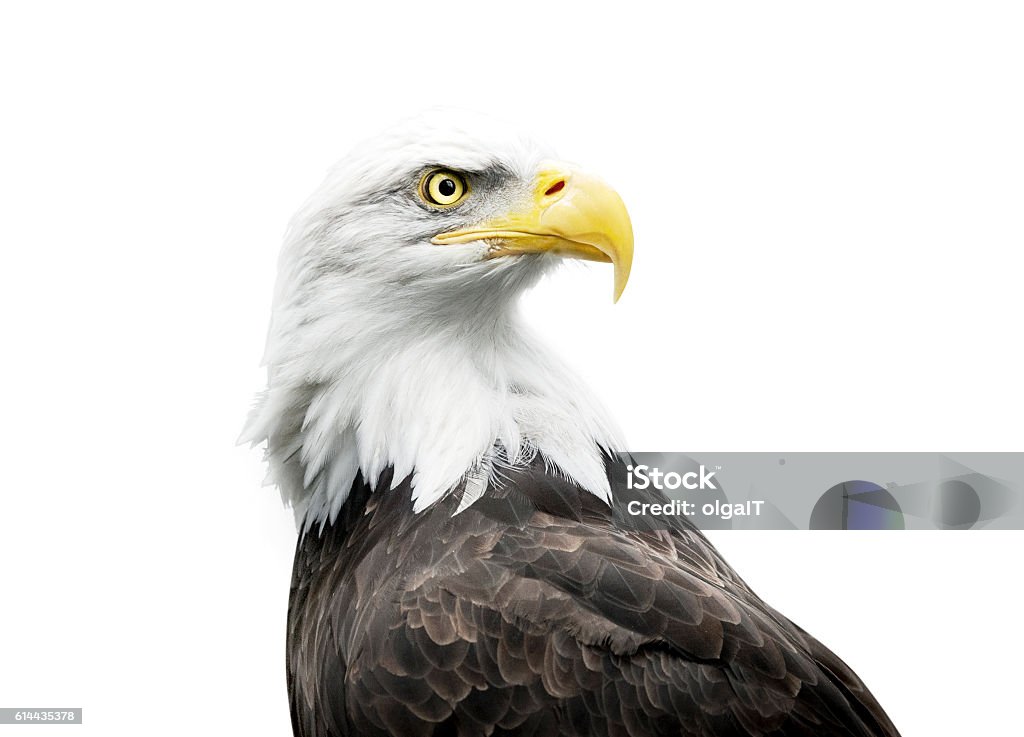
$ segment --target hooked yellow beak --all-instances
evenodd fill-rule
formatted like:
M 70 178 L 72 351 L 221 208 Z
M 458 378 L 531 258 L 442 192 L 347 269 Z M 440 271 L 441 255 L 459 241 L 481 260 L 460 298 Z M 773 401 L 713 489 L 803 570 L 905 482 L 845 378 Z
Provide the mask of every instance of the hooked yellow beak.
M 633 253 L 633 234 L 629 215 L 619 195 L 600 179 L 571 168 L 558 166 L 544 169 L 536 176 L 530 205 L 521 212 L 512 212 L 471 228 L 437 235 L 431 241 L 438 246 L 484 240 L 493 242 L 487 258 L 520 254 L 548 252 L 567 257 L 612 263 L 614 267 L 614 301 L 618 301 L 629 278 Z

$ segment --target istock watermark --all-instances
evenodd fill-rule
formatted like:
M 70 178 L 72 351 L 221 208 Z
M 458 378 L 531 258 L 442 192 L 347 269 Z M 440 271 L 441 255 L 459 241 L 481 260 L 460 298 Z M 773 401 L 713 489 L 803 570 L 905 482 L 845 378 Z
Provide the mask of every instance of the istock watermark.
M 640 530 L 678 526 L 680 519 L 701 529 L 949 530 L 1024 529 L 1024 453 L 830 452 L 703 452 L 697 453 L 633 452 L 619 454 L 620 463 L 611 467 L 612 509 L 619 520 Z
M 691 490 L 718 488 L 712 480 L 716 471 L 709 471 L 702 463 L 697 471 L 689 471 L 681 473 L 674 471 L 663 472 L 659 468 L 642 465 L 627 465 L 627 488 L 643 490 L 650 488 L 661 490 L 676 490 L 681 488 Z

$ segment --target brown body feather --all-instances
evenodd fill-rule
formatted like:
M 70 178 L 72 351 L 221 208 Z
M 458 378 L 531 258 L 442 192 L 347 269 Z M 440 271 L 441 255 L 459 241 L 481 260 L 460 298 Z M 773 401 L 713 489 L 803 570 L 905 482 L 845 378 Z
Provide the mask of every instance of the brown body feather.
M 760 600 L 730 568 L 701 533 L 680 518 L 668 530 L 624 520 L 594 496 L 552 474 L 538 461 L 510 472 L 502 484 L 456 516 L 458 492 L 418 514 L 412 513 L 408 479 L 391 491 L 387 472 L 374 492 L 359 478 L 336 523 L 307 532 L 298 543 L 290 602 L 287 667 L 293 724 L 296 737 L 391 735 L 418 737 L 474 737 L 478 735 L 577 736 L 896 736 L 897 731 L 858 677 L 826 648 Z M 642 497 L 622 484 L 622 465 L 607 461 L 613 490 L 620 502 Z

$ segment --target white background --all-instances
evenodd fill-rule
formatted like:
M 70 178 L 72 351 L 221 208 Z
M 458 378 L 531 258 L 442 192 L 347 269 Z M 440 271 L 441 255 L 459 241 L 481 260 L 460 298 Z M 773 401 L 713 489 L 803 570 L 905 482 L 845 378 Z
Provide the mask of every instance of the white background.
M 637 450 L 1022 450 L 1021 267 L 1024 189 L 1024 17 L 1015 3 L 718 3 L 654 13 L 643 5 L 455 3 L 280 4 L 7 3 L 0 18 L 2 93 L 0 180 L 1 505 L 0 518 L 0 706 L 85 707 L 83 727 L 0 727 L 0 735 L 289 734 L 284 677 L 284 621 L 294 532 L 274 490 L 261 487 L 259 453 L 233 445 L 264 373 L 259 369 L 277 250 L 286 221 L 332 163 L 360 138 L 424 106 L 454 103 L 516 120 L 618 187 L 632 212 L 637 240 L 633 278 L 620 305 L 610 305 L 611 270 L 594 265 L 566 268 L 529 296 L 524 309 L 611 406 Z M 1018 607 L 1024 532 L 857 534 L 793 532 L 716 534 L 726 556 L 764 597 L 835 649 L 861 674 L 905 735 L 1007 734 L 1018 729 L 1022 647 Z

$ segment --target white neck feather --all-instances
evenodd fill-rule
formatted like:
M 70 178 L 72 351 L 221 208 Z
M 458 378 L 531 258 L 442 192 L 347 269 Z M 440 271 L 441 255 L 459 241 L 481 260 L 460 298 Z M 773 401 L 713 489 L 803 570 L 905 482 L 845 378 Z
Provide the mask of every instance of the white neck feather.
M 611 501 L 602 453 L 623 449 L 617 428 L 581 381 L 521 324 L 513 301 L 481 300 L 432 313 L 382 315 L 370 294 L 360 298 L 348 292 L 340 305 L 311 319 L 299 309 L 277 308 L 268 346 L 269 386 L 251 416 L 242 440 L 255 443 L 266 441 L 271 480 L 295 509 L 297 521 L 309 526 L 336 518 L 358 472 L 373 485 L 386 468 L 393 467 L 395 484 L 412 474 L 414 510 L 418 512 L 437 502 L 469 475 L 473 482 L 463 499 L 462 509 L 485 491 L 493 449 L 499 444 L 510 462 L 529 460 L 536 451 L 555 469 L 602 500 Z

